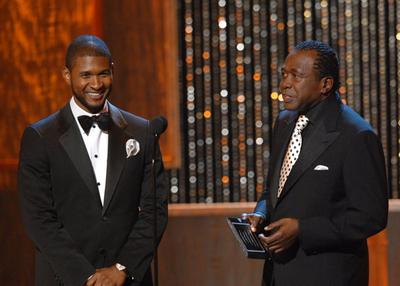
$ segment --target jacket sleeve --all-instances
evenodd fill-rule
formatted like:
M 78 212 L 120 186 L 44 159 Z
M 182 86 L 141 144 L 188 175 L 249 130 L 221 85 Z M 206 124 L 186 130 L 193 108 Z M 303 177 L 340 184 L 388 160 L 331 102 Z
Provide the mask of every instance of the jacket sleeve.
M 351 245 L 351 243 L 363 240 L 385 228 L 387 221 L 388 210 L 387 191 L 387 183 L 383 150 L 378 138 L 373 132 L 368 130 L 359 132 L 349 146 L 343 162 L 342 173 L 343 183 L 338 185 L 343 186 L 346 197 L 340 210 L 335 212 L 332 217 L 316 217 L 301 219 L 299 224 L 300 232 L 299 236 L 300 246 L 307 252 L 317 252 Z
M 150 266 L 154 253 L 154 205 L 153 179 L 152 166 L 152 157 L 154 140 L 148 131 L 147 140 L 145 150 L 145 163 L 143 173 L 143 179 L 141 187 L 140 204 L 140 210 L 138 218 L 131 231 L 127 241 L 120 251 L 117 261 L 121 264 L 127 267 L 128 271 L 134 278 L 134 285 L 139 285 Z M 168 204 L 168 191 L 160 149 L 157 143 L 156 150 L 156 154 L 154 163 L 154 167 L 156 190 L 156 216 L 157 230 L 156 245 L 160 242 L 163 233 L 167 225 L 168 211 L 167 202 Z
M 266 220 L 266 224 L 269 220 L 270 213 L 268 212 L 268 208 L 272 208 L 270 200 L 270 186 L 272 178 L 273 169 L 272 162 L 273 158 L 271 156 L 270 158 L 268 168 L 267 178 L 265 184 L 264 190 L 259 199 L 254 210 L 254 214 L 255 213 L 262 216 Z M 280 124 L 280 119 L 279 114 L 275 122 L 273 129 L 273 138 L 270 151 L 271 151 L 276 147 L 277 147 L 275 142 L 274 144 L 274 138 L 278 137 L 279 128 L 278 127 Z M 275 152 L 270 152 L 271 155 Z
M 52 195 L 51 174 L 51 168 L 46 149 L 46 145 L 42 137 L 34 128 L 28 127 L 24 132 L 21 143 L 19 168 L 18 171 L 18 186 L 22 211 L 22 216 L 28 235 L 33 241 L 38 251 L 43 255 L 50 265 L 54 272 L 56 279 L 61 280 L 64 285 L 68 285 L 75 286 L 84 284 L 90 275 L 94 273 L 95 269 L 78 249 L 69 234 L 58 219 L 56 207 L 54 203 Z

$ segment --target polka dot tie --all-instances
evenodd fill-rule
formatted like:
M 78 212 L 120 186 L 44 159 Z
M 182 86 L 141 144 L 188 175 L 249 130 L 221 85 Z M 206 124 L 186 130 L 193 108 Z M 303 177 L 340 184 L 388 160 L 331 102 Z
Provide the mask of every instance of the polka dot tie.
M 305 115 L 300 115 L 296 123 L 284 160 L 280 173 L 280 175 L 277 198 L 279 197 L 282 191 L 288 177 L 293 167 L 299 156 L 301 150 L 302 144 L 302 138 L 301 133 L 308 124 L 309 120 Z

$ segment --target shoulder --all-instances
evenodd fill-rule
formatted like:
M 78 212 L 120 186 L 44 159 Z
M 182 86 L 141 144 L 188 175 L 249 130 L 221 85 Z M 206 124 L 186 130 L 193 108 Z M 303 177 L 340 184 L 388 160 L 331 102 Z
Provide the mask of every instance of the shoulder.
M 372 126 L 363 118 L 356 112 L 348 106 L 346 105 L 342 105 L 341 111 L 340 122 L 341 125 L 343 130 L 347 133 L 357 134 L 362 133 L 369 133 L 376 134 L 376 133 Z
M 49 133 L 52 133 L 52 131 L 56 130 L 58 125 L 59 119 L 60 111 L 58 111 L 34 123 L 27 127 L 28 130 L 30 128 L 34 130 L 42 137 Z
M 126 111 L 122 109 L 119 109 L 125 120 L 127 121 L 128 125 L 146 126 L 149 124 L 149 120 L 132 113 Z
M 275 123 L 275 129 L 280 127 L 282 125 L 284 126 L 289 125 L 289 124 L 297 119 L 298 113 L 297 111 L 284 110 L 279 113 Z
M 279 113 L 278 118 L 279 121 L 291 121 L 296 119 L 298 114 L 298 112 L 296 111 L 284 110 Z
M 115 122 L 116 121 L 121 125 L 125 125 L 126 130 L 130 133 L 135 132 L 142 132 L 147 133 L 149 128 L 150 123 L 149 120 L 132 113 L 122 109 L 110 103 L 109 102 L 110 113 L 111 111 L 111 116 Z

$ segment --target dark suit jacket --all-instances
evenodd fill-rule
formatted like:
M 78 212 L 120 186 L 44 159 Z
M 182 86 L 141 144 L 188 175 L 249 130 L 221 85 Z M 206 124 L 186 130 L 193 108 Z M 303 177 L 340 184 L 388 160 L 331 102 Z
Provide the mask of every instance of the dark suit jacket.
M 298 114 L 292 111 L 282 111 L 275 124 L 269 173 L 267 181 L 267 187 L 256 207 L 256 211 L 266 213 L 268 223 L 287 217 L 298 219 L 300 231 L 298 241 L 290 248 L 266 260 L 264 275 L 265 285 L 272 285 L 270 281 L 275 280 L 275 286 L 313 286 L 368 285 L 368 251 L 365 239 L 385 228 L 387 220 L 387 185 L 383 152 L 379 140 L 369 124 L 347 106 L 343 105 L 337 95 L 332 95 L 321 103 L 321 109 L 302 147 L 300 155 L 289 176 L 279 199 L 277 199 L 277 193 L 280 169 Z M 318 165 L 326 166 L 325 170 L 315 170 Z
M 63 109 L 27 128 L 22 138 L 18 179 L 23 219 L 28 233 L 36 247 L 36 285 L 65 285 L 78 286 L 83 285 L 96 268 L 107 267 L 118 262 L 125 266 L 135 279 L 132 285 L 146 285 L 152 281 L 141 281 L 149 278 L 148 272 L 153 254 L 153 194 L 152 190 L 151 161 L 153 150 L 153 137 L 150 131 L 149 121 L 121 110 L 109 104 L 112 124 L 109 134 L 108 159 L 104 206 L 102 206 L 93 169 L 81 135 L 68 103 Z M 155 167 L 157 190 L 158 241 L 167 224 L 167 193 L 161 156 L 158 149 Z M 140 143 L 140 152 L 135 156 L 127 158 L 125 142 L 132 138 Z

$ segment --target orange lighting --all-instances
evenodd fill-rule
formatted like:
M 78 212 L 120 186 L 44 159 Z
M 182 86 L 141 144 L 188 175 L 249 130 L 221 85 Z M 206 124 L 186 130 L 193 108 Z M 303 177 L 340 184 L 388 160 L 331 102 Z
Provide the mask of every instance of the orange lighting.
M 223 176 L 221 180 L 223 184 L 225 184 L 229 183 L 229 177 L 227 176 Z
M 209 65 L 205 65 L 203 68 L 203 72 L 205 73 L 209 73 L 210 71 L 210 66 Z
M 187 64 L 191 64 L 193 61 L 193 57 L 191 56 L 187 56 L 185 61 L 186 61 Z
M 253 78 L 253 80 L 258 81 L 261 79 L 261 74 L 259 73 L 254 73 Z

